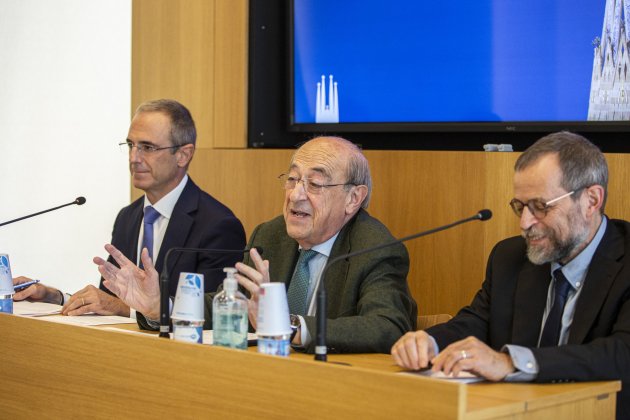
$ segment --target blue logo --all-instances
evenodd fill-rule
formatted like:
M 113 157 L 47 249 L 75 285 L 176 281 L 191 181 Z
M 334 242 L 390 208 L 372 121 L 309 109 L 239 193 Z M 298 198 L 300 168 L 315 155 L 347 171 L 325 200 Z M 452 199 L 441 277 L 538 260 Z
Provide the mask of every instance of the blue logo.
M 185 279 L 186 279 L 186 284 L 187 286 L 196 287 L 197 289 L 201 289 L 201 279 L 199 275 L 193 274 L 188 274 Z

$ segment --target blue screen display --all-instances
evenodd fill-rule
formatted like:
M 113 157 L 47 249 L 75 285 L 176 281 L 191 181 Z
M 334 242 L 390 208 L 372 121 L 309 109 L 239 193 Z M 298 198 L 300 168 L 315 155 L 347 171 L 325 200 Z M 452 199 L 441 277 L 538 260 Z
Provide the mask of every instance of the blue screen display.
M 595 50 L 602 35 L 607 0 L 450 0 L 446 1 L 398 0 L 387 2 L 380 0 L 294 0 L 293 54 L 294 123 L 323 122 L 360 123 L 583 121 L 588 119 Z M 337 85 L 337 102 L 333 101 L 335 88 L 330 89 L 330 74 Z M 321 120 L 318 114 L 318 84 L 323 74 L 325 78 L 319 92 Z

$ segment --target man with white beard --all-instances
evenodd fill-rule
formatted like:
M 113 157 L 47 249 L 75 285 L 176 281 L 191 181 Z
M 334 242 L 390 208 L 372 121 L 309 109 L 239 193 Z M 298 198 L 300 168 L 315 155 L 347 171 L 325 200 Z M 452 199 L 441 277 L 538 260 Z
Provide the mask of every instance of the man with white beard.
M 583 137 L 569 132 L 560 132 L 543 137 L 521 155 L 515 164 L 514 197 L 509 204 L 519 218 L 522 235 L 498 242 L 488 260 L 486 278 L 471 304 L 463 309 L 451 320 L 423 331 L 409 332 L 396 342 L 391 351 L 395 362 L 403 367 L 415 370 L 432 366 L 432 370 L 455 375 L 467 371 L 490 380 L 549 382 L 622 380 L 622 389 L 617 398 L 617 418 L 630 418 L 630 223 L 604 216 L 608 177 L 606 160 L 600 150 Z

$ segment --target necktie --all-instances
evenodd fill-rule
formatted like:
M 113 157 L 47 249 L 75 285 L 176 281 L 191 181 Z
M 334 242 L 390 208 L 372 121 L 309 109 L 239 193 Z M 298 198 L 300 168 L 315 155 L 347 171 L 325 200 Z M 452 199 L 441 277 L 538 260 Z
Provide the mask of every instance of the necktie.
M 147 248 L 149 253 L 149 257 L 153 258 L 153 251 L 154 237 L 153 224 L 161 214 L 151 206 L 144 207 L 144 218 L 143 223 L 144 231 L 141 252 L 143 248 Z M 140 257 L 139 268 L 144 268 Z
M 306 315 L 307 307 L 307 299 L 310 276 L 308 262 L 319 252 L 312 250 L 301 250 L 294 274 L 291 280 L 287 294 L 290 312 L 291 314 L 300 315 Z
M 560 269 L 556 269 L 554 273 L 555 282 L 554 287 L 554 300 L 546 321 L 541 338 L 539 347 L 543 347 L 558 346 L 560 337 L 561 325 L 562 317 L 567 298 L 571 285 L 566 278 Z

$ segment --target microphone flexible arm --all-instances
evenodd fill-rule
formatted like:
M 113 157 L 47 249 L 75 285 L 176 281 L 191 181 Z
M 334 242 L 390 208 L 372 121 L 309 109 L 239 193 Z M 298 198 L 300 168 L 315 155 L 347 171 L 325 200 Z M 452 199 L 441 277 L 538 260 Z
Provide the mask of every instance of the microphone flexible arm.
M 167 268 L 167 263 L 170 255 L 175 252 L 186 253 L 186 252 L 195 253 L 226 254 L 232 254 L 245 253 L 249 252 L 252 248 L 242 249 L 237 250 L 217 249 L 193 248 L 175 247 L 169 249 L 165 255 L 164 261 L 160 275 L 160 328 L 159 337 L 166 338 L 170 338 L 170 318 L 169 291 L 169 278 Z M 254 247 L 261 255 L 263 251 L 261 247 Z
M 62 208 L 68 206 L 76 204 L 77 205 L 81 205 L 85 203 L 86 199 L 82 196 L 77 198 L 72 202 L 68 203 L 52 208 L 38 212 L 18 218 L 1 223 L 0 222 L 0 227 L 6 225 L 29 218 L 42 214 Z
M 483 209 L 473 216 L 442 226 L 387 242 L 374 247 L 359 250 L 346 254 L 338 256 L 328 261 L 322 273 L 317 294 L 317 303 L 316 322 L 317 328 L 316 335 L 315 360 L 322 361 L 327 361 L 326 331 L 327 327 L 327 300 L 324 280 L 329 268 L 334 264 L 341 260 L 371 252 L 375 251 L 413 239 L 439 232 L 470 221 L 477 220 L 484 221 L 492 218 L 492 212 L 487 209 Z

